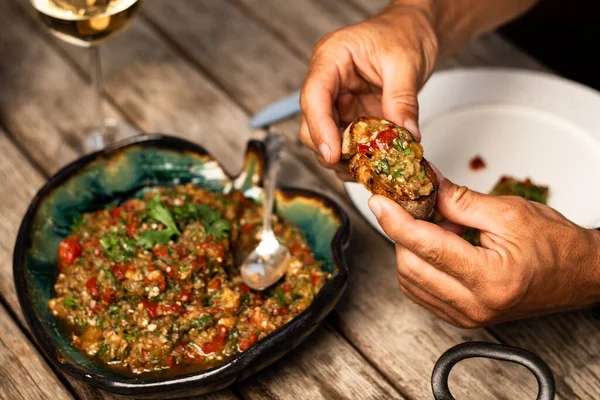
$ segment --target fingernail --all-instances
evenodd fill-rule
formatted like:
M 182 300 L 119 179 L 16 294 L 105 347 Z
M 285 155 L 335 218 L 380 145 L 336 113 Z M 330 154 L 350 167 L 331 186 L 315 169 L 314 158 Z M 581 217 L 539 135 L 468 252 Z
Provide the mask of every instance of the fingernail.
M 374 199 L 371 197 L 368 202 L 368 204 L 371 210 L 376 217 L 378 219 L 381 213 L 381 205 L 380 205 L 378 200 Z
M 331 155 L 331 151 L 329 146 L 325 143 L 321 143 L 319 146 L 319 150 L 323 158 L 329 163 L 330 163 Z
M 404 123 L 404 128 L 405 128 L 410 131 L 414 138 L 418 141 L 420 141 L 421 137 L 420 131 L 417 123 L 413 120 L 406 120 Z

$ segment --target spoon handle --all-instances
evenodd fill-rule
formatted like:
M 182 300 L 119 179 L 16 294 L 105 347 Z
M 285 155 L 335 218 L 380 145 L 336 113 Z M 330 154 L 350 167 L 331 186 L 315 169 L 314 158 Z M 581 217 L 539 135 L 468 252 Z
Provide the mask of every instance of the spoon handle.
M 272 235 L 271 218 L 273 210 L 274 199 L 277 177 L 281 161 L 281 156 L 286 144 L 285 139 L 281 134 L 269 132 L 264 141 L 266 149 L 266 159 L 265 165 L 266 171 L 264 182 L 264 195 L 263 202 L 264 208 L 263 231 L 263 235 Z

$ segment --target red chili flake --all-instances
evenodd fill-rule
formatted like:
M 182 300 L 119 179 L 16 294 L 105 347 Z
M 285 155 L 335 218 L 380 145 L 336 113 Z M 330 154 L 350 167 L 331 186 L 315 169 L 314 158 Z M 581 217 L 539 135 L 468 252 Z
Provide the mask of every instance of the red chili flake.
M 201 346 L 202 352 L 207 355 L 213 353 L 217 353 L 223 350 L 227 336 L 227 329 L 224 325 L 219 325 L 217 329 L 217 334 L 211 342 L 206 343 Z
M 163 258 L 168 256 L 169 255 L 167 246 L 163 245 L 158 245 L 158 244 L 153 247 L 153 251 L 154 255 L 160 258 Z
M 209 283 L 209 287 L 213 289 L 218 290 L 221 288 L 221 279 L 219 278 L 217 278 L 215 279 Z
M 141 353 L 142 351 L 142 356 L 144 359 L 148 358 L 149 353 L 146 349 L 142 348 Z
M 172 310 L 175 312 L 180 314 L 185 312 L 186 310 L 186 308 L 176 303 L 172 305 Z
M 144 307 L 148 313 L 154 319 L 157 315 L 158 317 L 157 303 L 154 302 L 149 300 L 142 300 L 142 303 Z
M 314 287 L 315 286 L 320 282 L 321 278 L 321 276 L 317 274 L 312 274 L 311 279 L 311 283 Z
M 114 289 L 110 288 L 105 288 L 102 295 L 102 299 L 105 303 L 110 304 L 114 301 L 114 297 L 116 292 Z
M 482 157 L 481 157 L 478 155 L 477 155 L 470 160 L 470 168 L 475 171 L 482 169 L 486 167 L 486 164 Z
M 93 278 L 90 278 L 86 281 L 85 286 L 88 290 L 90 294 L 93 299 L 98 300 L 99 298 L 99 294 L 97 282 L 97 278 L 95 277 L 91 277 Z
M 245 233 L 252 233 L 254 229 L 255 225 L 253 224 L 243 224 L 241 227 L 242 231 Z
M 157 267 L 153 265 L 147 266 L 147 271 L 153 271 L 157 270 Z
M 291 284 L 289 282 L 285 282 L 281 287 L 283 292 L 286 293 L 290 292 L 291 290 Z
M 133 221 L 129 223 L 126 228 L 126 233 L 129 238 L 134 238 L 134 237 L 139 225 L 139 222 L 137 221 Z
M 59 265 L 62 271 L 63 267 L 70 265 L 82 254 L 83 250 L 77 239 L 74 237 L 68 237 L 61 242 L 59 246 L 58 253 Z
M 256 343 L 258 339 L 258 335 L 256 333 L 252 333 L 252 334 L 245 338 L 240 341 L 239 346 L 239 347 L 241 351 L 245 351 L 251 346 L 255 343 Z
M 250 292 L 250 288 L 244 283 L 242 282 L 239 287 L 239 290 L 241 295 L 245 295 L 249 293 Z

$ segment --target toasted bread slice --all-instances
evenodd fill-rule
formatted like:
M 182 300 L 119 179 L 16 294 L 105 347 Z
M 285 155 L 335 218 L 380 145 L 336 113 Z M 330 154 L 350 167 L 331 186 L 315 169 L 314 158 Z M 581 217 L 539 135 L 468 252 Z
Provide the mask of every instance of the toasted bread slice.
M 379 132 L 390 129 L 408 145 L 415 140 L 411 133 L 407 130 L 389 121 L 374 117 L 361 117 L 350 124 L 343 134 L 342 149 L 342 159 L 349 161 L 349 170 L 354 180 L 364 185 L 371 193 L 383 195 L 393 200 L 410 213 L 414 218 L 425 220 L 429 218 L 433 212 L 439 184 L 436 174 L 426 160 L 422 158 L 418 161 L 420 157 L 413 158 L 420 164 L 421 175 L 420 182 L 427 182 L 427 187 L 431 189 L 428 194 L 421 194 L 410 192 L 410 197 L 406 190 L 402 188 L 403 184 L 392 181 L 393 184 L 385 181 L 386 176 L 382 178 L 374 166 L 371 154 L 361 152 L 358 146 L 365 145 L 366 136 L 375 135 L 370 132 Z M 385 149 L 376 149 L 375 152 L 385 152 Z M 409 186 L 408 177 L 405 186 Z M 421 149 L 420 145 L 414 145 Z M 391 176 L 387 176 L 388 182 Z

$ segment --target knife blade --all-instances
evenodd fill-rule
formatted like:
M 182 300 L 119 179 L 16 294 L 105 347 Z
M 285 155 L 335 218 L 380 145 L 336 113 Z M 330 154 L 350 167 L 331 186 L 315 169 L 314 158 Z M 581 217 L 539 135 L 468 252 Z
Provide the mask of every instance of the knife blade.
M 289 118 L 299 113 L 300 113 L 300 91 L 296 91 L 291 94 L 269 105 L 254 115 L 250 122 L 250 127 L 253 129 L 263 128 L 285 119 Z

